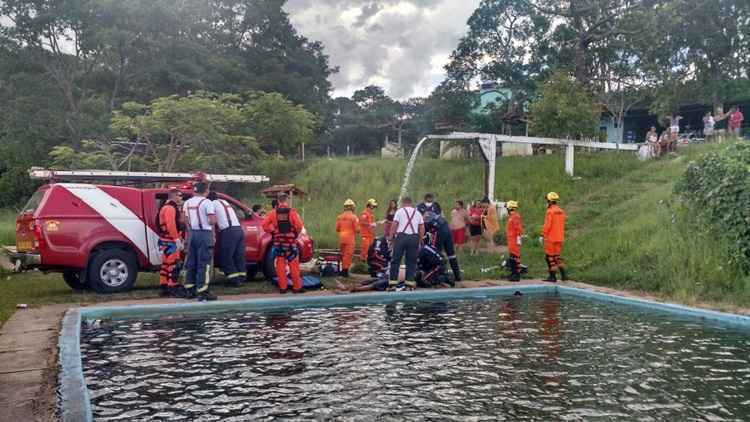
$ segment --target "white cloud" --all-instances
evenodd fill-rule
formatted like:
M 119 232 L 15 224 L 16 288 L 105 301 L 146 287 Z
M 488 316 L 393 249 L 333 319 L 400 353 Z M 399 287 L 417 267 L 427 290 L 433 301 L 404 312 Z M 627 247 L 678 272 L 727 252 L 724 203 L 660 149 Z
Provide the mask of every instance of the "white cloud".
M 457 45 L 460 37 L 465 34 L 467 19 L 478 6 L 479 0 L 289 0 L 286 7 L 292 21 L 301 34 L 311 39 L 323 42 L 326 53 L 330 55 L 331 65 L 340 67 L 340 73 L 332 77 L 336 96 L 349 96 L 356 90 L 370 84 L 382 85 L 392 97 L 402 99 L 414 96 L 426 96 L 445 77 L 443 67 L 448 61 L 449 55 Z

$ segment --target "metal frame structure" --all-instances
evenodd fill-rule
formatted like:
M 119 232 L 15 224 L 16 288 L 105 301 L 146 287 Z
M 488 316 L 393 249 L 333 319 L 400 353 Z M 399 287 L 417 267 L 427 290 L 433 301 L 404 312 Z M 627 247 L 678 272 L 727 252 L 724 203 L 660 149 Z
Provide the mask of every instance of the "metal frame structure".
M 271 181 L 267 176 L 257 175 L 237 175 L 189 173 L 143 172 L 94 170 L 81 170 L 59 171 L 33 167 L 29 171 L 29 175 L 32 179 L 51 180 L 63 180 L 73 182 L 98 181 L 111 181 L 143 183 L 201 181 L 223 183 L 262 183 Z
M 512 143 L 538 145 L 552 145 L 565 146 L 565 171 L 571 178 L 574 174 L 575 147 L 580 147 L 621 151 L 638 151 L 639 144 L 630 144 L 594 142 L 562 139 L 492 134 L 459 132 L 444 135 L 428 135 L 423 140 L 466 141 L 475 141 L 479 144 L 485 163 L 485 195 L 494 203 L 495 175 L 497 163 L 497 144 L 505 142 Z

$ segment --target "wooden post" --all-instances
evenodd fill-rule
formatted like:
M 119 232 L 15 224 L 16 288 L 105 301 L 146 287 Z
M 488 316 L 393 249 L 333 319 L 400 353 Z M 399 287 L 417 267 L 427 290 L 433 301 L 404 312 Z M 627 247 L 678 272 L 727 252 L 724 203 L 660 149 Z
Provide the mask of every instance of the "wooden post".
M 574 177 L 574 158 L 575 146 L 572 144 L 567 144 L 565 152 L 565 171 L 569 176 Z

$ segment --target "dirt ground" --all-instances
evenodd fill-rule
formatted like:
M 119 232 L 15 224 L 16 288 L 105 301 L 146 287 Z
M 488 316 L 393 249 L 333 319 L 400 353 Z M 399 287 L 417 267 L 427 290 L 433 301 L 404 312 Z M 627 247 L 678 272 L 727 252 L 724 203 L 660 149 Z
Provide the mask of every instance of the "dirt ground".
M 0 421 L 40 421 L 44 422 L 57 420 L 56 410 L 57 388 L 57 345 L 62 317 L 71 304 L 46 305 L 38 308 L 18 310 L 5 324 L 0 332 Z M 559 283 L 568 286 L 628 297 L 643 298 L 659 302 L 668 301 L 642 292 L 616 290 L 577 282 Z M 461 282 L 459 288 L 470 288 L 493 287 L 507 285 L 519 285 L 540 284 L 540 280 L 526 280 L 520 283 L 511 283 L 503 281 L 488 280 Z M 102 305 L 109 306 L 122 306 L 140 304 L 180 303 L 185 301 L 178 299 L 146 299 L 111 302 Z M 701 303 L 688 305 L 746 315 L 750 315 L 750 309 L 714 305 Z M 276 294 L 251 294 L 245 295 L 222 297 L 228 300 L 237 300 L 280 296 Z M 341 294 L 345 292 L 328 290 L 308 293 L 308 295 L 326 295 Z

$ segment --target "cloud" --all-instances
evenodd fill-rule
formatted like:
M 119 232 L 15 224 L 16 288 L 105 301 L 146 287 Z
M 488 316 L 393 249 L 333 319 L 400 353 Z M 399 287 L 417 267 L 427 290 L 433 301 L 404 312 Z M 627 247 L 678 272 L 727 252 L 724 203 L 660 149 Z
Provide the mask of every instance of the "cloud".
M 466 31 L 466 22 L 473 11 L 479 6 L 479 0 L 289 0 L 285 7 L 299 32 L 310 39 L 323 42 L 332 65 L 340 67 L 340 73 L 331 77 L 336 96 L 349 96 L 356 90 L 370 84 L 381 84 L 392 97 L 401 99 L 427 95 L 445 76 L 442 67 L 448 62 L 448 57 Z

